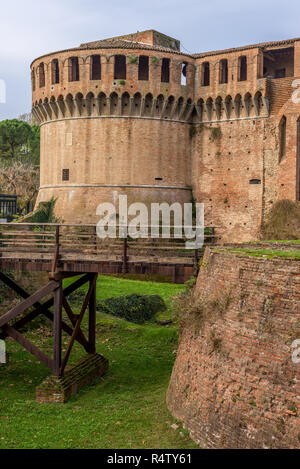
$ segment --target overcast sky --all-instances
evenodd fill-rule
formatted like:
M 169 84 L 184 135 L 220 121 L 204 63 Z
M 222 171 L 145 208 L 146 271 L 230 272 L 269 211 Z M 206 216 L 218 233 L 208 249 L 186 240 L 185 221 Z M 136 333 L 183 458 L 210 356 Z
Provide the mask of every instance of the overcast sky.
M 2 79 L 6 85 L 6 103 L 0 103 L 0 120 L 16 117 L 31 110 L 30 64 L 33 59 L 46 53 L 77 46 L 81 43 L 148 29 L 154 29 L 181 40 L 182 51 L 197 52 L 220 49 L 266 41 L 280 40 L 289 38 L 300 37 L 300 0 L 290 0 L 285 2 L 281 0 L 207 0 L 203 1 L 191 0 L 133 0 L 129 1 L 119 0 L 46 0 L 0 0 L 1 9 L 0 14 L 0 102 Z

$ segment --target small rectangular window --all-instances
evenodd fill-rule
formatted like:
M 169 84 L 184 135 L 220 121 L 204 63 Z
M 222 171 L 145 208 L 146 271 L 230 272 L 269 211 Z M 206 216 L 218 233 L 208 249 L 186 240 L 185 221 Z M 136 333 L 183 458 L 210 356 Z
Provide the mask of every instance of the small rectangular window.
M 228 63 L 227 59 L 221 59 L 219 65 L 219 83 L 222 84 L 228 83 Z
M 100 55 L 93 55 L 91 58 L 91 80 L 101 80 L 101 59 Z
M 241 56 L 238 60 L 238 81 L 246 81 L 247 79 L 247 57 L 245 56 Z
M 164 58 L 162 60 L 161 77 L 161 82 L 168 83 L 169 83 L 170 79 L 170 59 Z
M 45 86 L 45 70 L 44 63 L 41 63 L 39 66 L 39 86 L 40 88 Z
M 138 78 L 138 80 L 149 80 L 149 57 L 147 56 L 140 56 L 139 59 Z
M 69 181 L 69 169 L 63 169 L 62 172 L 62 181 Z
M 210 66 L 209 62 L 203 62 L 201 68 L 201 82 L 202 86 L 209 86 L 210 84 Z
M 185 61 L 181 66 L 181 85 L 186 86 L 187 84 L 187 64 Z
M 261 184 L 261 180 L 259 179 L 251 179 L 249 182 L 249 184 L 253 185 L 256 184 Z
M 58 84 L 59 82 L 59 64 L 58 59 L 54 59 L 52 62 L 52 84 Z
M 114 75 L 114 79 L 126 79 L 126 57 L 123 55 L 116 55 L 115 58 Z
M 79 64 L 78 57 L 71 57 L 69 60 L 69 81 L 71 82 L 75 81 L 79 81 Z

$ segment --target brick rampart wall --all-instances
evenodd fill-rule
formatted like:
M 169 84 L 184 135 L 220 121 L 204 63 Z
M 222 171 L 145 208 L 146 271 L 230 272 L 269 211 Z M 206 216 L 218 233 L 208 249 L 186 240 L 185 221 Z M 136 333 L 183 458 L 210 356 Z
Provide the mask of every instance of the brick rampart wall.
M 178 353 L 167 395 L 168 406 L 174 416 L 185 422 L 193 438 L 201 447 L 218 448 L 300 448 L 300 365 L 292 362 L 292 342 L 300 337 L 300 262 L 292 259 L 267 259 L 246 257 L 207 249 L 195 289 L 194 302 L 200 302 L 202 312 L 186 318 L 182 328 Z

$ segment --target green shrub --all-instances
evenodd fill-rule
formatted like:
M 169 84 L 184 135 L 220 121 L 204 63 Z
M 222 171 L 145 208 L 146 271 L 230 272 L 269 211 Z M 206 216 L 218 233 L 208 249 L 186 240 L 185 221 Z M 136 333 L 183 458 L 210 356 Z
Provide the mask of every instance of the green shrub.
M 80 309 L 83 303 L 87 293 L 83 289 L 79 289 L 75 291 L 68 296 L 68 300 L 71 306 L 75 308 L 79 308 Z
M 166 310 L 166 306 L 162 298 L 158 295 L 144 295 L 133 294 L 129 295 L 107 299 L 103 302 L 97 302 L 97 309 L 101 311 L 124 319 L 138 324 L 142 324 L 154 317 L 156 313 Z

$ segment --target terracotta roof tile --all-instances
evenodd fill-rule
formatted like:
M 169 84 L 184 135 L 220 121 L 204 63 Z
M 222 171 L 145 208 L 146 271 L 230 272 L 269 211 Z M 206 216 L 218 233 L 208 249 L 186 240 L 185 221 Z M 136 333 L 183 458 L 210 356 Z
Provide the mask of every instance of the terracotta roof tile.
M 244 46 L 240 46 L 238 47 L 221 50 L 211 51 L 193 54 L 192 53 L 192 57 L 199 58 L 208 56 L 219 55 L 221 54 L 233 52 L 245 50 L 249 49 L 260 48 L 264 49 L 264 48 L 280 46 L 288 45 L 292 45 L 295 41 L 300 41 L 300 38 L 294 38 L 296 39 L 291 39 L 279 41 L 268 42 L 260 43 Z

